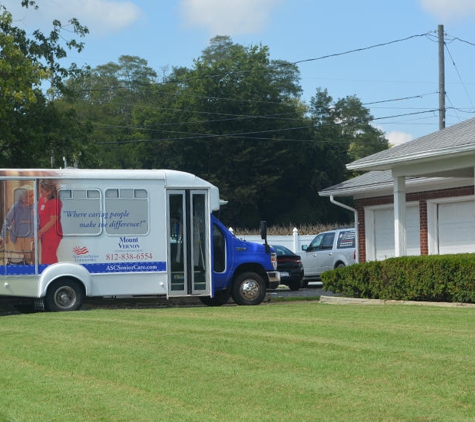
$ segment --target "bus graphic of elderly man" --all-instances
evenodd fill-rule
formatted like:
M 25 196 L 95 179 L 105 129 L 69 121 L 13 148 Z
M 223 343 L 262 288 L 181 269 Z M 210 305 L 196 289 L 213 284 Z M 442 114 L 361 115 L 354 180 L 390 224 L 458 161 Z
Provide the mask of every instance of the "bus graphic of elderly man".
M 0 247 L 5 247 L 7 235 L 9 233 L 11 252 L 15 255 L 11 257 L 12 263 L 33 264 L 33 256 L 32 252 L 34 243 L 34 192 L 33 187 L 29 185 L 25 185 L 18 189 L 19 192 L 18 199 L 9 210 L 5 218 L 2 229 L 0 233 Z

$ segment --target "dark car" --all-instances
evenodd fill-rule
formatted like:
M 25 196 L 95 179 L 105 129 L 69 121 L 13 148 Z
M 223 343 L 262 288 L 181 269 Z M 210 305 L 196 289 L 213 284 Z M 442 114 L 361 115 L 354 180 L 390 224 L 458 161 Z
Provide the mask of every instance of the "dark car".
M 297 291 L 301 286 L 302 280 L 304 276 L 304 271 L 301 257 L 282 245 L 272 245 L 277 254 L 277 269 L 280 273 L 281 279 L 280 283 L 288 286 L 290 290 Z

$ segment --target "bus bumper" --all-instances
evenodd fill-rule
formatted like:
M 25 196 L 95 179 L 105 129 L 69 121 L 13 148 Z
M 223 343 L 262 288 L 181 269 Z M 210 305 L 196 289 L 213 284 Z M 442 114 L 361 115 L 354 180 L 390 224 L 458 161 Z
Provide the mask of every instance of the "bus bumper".
M 274 289 L 278 287 L 280 283 L 280 272 L 276 271 L 268 271 L 267 274 L 269 282 L 269 289 Z

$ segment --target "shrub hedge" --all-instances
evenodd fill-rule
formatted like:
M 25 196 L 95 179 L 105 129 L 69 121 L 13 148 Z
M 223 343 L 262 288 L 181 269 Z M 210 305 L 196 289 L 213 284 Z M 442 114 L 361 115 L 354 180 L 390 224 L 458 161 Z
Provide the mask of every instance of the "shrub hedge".
M 321 276 L 324 289 L 352 297 L 394 300 L 435 301 L 470 303 L 475 303 L 475 254 L 459 254 L 457 255 L 437 255 L 390 258 L 383 261 L 375 261 L 353 265 L 325 272 Z

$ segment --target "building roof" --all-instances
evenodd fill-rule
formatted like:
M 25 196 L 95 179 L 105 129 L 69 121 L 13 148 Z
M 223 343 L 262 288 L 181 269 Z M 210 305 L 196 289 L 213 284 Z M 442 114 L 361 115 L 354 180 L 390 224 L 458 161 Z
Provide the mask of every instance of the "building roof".
M 427 173 L 418 177 L 406 176 L 406 184 L 408 191 L 425 190 L 430 190 L 441 187 L 473 185 L 473 170 L 472 157 L 475 153 L 475 117 L 463 122 L 380 152 L 363 158 L 347 164 L 347 169 L 368 172 L 362 175 L 327 188 L 318 193 L 322 196 L 340 196 L 367 197 L 392 194 L 394 179 L 392 173 L 393 169 L 415 163 L 417 168 L 424 162 L 429 162 L 435 168 L 435 163 L 455 157 L 462 168 L 462 161 L 458 157 L 465 157 L 470 162 L 470 167 L 464 170 L 460 169 L 456 172 L 444 171 L 425 172 Z
M 393 177 L 390 170 L 384 171 L 372 171 L 327 188 L 319 192 L 320 196 L 348 197 L 351 196 L 357 198 L 380 196 L 393 194 Z M 413 192 L 420 191 L 422 187 L 425 190 L 435 190 L 443 188 L 465 186 L 472 185 L 474 179 L 470 178 L 424 177 L 407 177 L 406 182 L 407 192 Z
M 319 192 L 319 196 L 351 196 L 355 193 L 363 191 L 372 191 L 376 189 L 379 189 L 385 186 L 392 186 L 393 182 L 391 171 L 373 171 L 345 181 L 341 183 L 327 188 Z
M 475 153 L 475 117 L 460 123 L 419 138 L 352 162 L 346 165 L 349 170 L 367 171 L 374 170 L 387 170 L 403 164 L 418 161 L 429 161 L 454 156 L 471 154 Z

